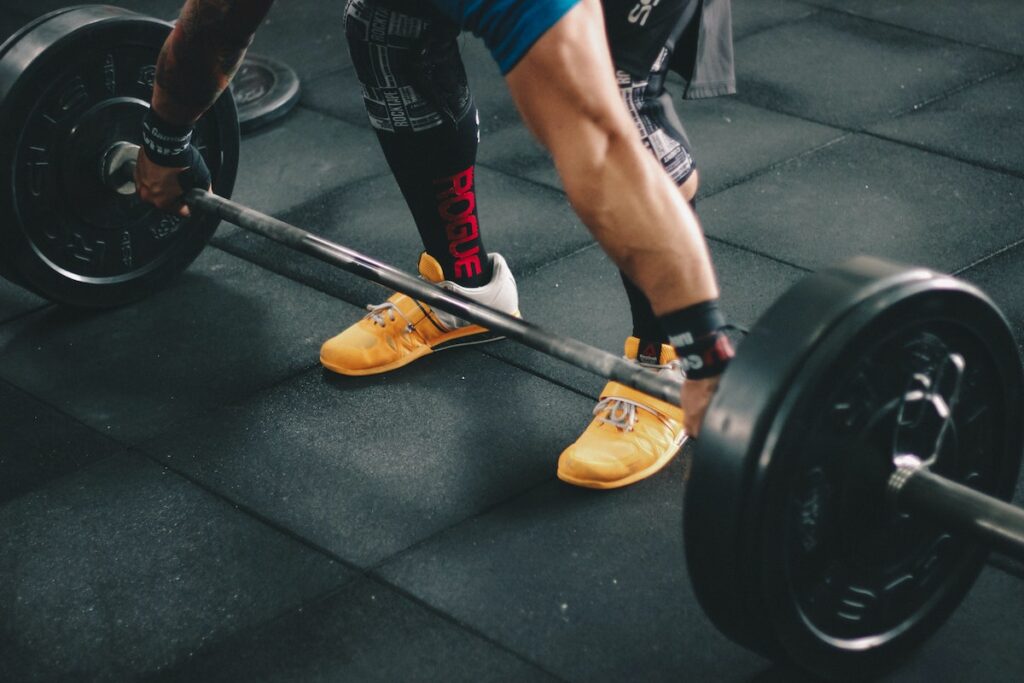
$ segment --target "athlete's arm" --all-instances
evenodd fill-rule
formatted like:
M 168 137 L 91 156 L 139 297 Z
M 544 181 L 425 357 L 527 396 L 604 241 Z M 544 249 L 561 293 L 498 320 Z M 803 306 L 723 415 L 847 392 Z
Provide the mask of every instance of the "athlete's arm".
M 152 107 L 145 124 L 148 141 L 158 140 L 149 152 L 140 152 L 136 172 L 136 184 L 141 198 L 163 210 L 188 217 L 188 208 L 180 203 L 183 190 L 179 181 L 182 172 L 194 164 L 203 165 L 203 160 L 187 155 L 192 126 L 226 89 L 242 61 L 258 27 L 273 4 L 273 0 L 186 0 L 178 21 L 164 45 L 157 61 Z M 208 178 L 200 171 L 196 176 Z
M 158 59 L 153 100 L 155 111 L 168 122 L 178 125 L 191 125 L 209 108 L 228 85 L 241 63 L 258 27 L 271 8 L 274 0 L 187 0 L 175 27 L 165 44 Z

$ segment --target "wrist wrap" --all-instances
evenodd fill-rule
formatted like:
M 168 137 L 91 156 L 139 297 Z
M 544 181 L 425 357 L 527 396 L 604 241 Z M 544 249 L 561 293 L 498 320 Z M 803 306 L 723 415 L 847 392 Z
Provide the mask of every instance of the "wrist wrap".
M 676 350 L 684 372 L 688 379 L 705 379 L 722 374 L 735 353 L 729 340 L 723 331 L 726 325 L 724 316 L 719 309 L 717 300 L 710 300 L 658 317 L 672 345 Z
M 193 133 L 193 127 L 170 124 L 164 120 L 150 108 L 143 119 L 143 145 L 147 157 L 154 163 L 160 166 L 175 168 L 181 168 L 189 166 L 192 159 L 191 144 Z

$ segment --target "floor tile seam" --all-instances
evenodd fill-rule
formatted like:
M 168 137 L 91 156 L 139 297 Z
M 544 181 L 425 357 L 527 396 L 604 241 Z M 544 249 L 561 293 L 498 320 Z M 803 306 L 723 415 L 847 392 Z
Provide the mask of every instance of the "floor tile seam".
M 392 560 L 411 552 L 442 534 L 527 494 L 551 481 L 550 478 L 520 490 L 505 498 L 449 525 L 440 529 L 368 567 L 363 567 L 264 515 L 250 505 L 236 501 L 226 494 L 166 462 L 141 448 L 131 448 L 128 453 L 134 452 L 230 507 L 236 512 L 272 531 L 339 565 L 350 572 L 347 578 L 324 593 L 289 609 L 284 613 L 253 625 L 254 630 L 265 626 L 267 622 L 282 618 L 301 608 L 329 598 L 336 591 L 344 590 L 361 577 L 375 581 L 461 629 L 470 633 L 547 674 L 563 680 L 537 663 L 480 631 L 386 579 L 377 571 Z
M 795 160 L 805 155 L 810 155 L 839 142 L 853 135 L 862 135 L 882 141 L 950 159 L 971 166 L 988 171 L 996 172 L 1013 178 L 1024 177 L 1024 173 L 956 156 L 938 149 L 887 136 L 881 133 L 873 132 L 870 128 L 896 119 L 916 109 L 911 108 L 896 116 L 874 120 L 859 128 L 844 126 L 836 123 L 816 119 L 768 106 L 763 103 L 748 100 L 738 94 L 736 99 L 746 105 L 789 117 L 805 122 L 828 127 L 842 132 L 842 135 L 826 143 L 770 165 L 764 168 L 747 174 L 738 179 L 730 181 L 706 196 L 698 195 L 698 200 L 719 194 L 738 185 L 761 176 L 777 167 Z M 1012 68 L 990 76 L 992 78 L 1008 73 L 1022 65 L 1018 65 Z M 966 87 L 971 87 L 978 84 L 972 83 Z M 933 103 L 941 98 L 928 102 Z
M 50 306 L 56 306 L 51 302 L 44 302 L 32 308 L 13 314 L 9 317 L 0 319 L 0 327 L 17 322 L 23 319 L 41 311 Z M 18 283 L 11 281 L 9 281 L 13 286 L 20 287 Z
M 1003 573 L 1018 579 L 1024 581 L 1024 563 L 1014 559 L 1004 556 L 994 554 L 987 559 L 986 565 Z
M 286 607 L 264 619 L 227 633 L 223 637 L 203 643 L 186 654 L 180 656 L 169 664 L 143 675 L 142 681 L 155 681 L 178 680 L 166 678 L 174 675 L 177 670 L 209 653 L 215 653 L 221 647 L 229 644 L 231 640 L 248 635 L 254 635 L 267 628 L 302 611 L 313 608 L 332 599 L 349 588 L 360 579 L 368 577 L 352 574 L 350 578 L 315 595 L 301 601 L 297 604 Z
M 231 511 L 244 517 L 277 535 L 289 540 L 321 557 L 337 564 L 354 576 L 365 575 L 366 569 L 323 546 L 311 539 L 264 514 L 253 506 L 235 499 L 223 491 L 182 469 L 171 464 L 165 459 L 141 446 L 129 448 L 128 455 L 138 455 L 156 466 L 173 474 L 183 481 L 210 496 L 217 501 L 229 507 Z M 348 584 L 350 580 L 345 580 L 339 586 Z
M 532 484 L 527 485 L 497 500 L 462 518 L 455 520 L 444 526 L 380 559 L 365 569 L 367 573 L 383 577 L 382 571 L 403 557 L 410 555 L 435 542 L 464 525 L 473 523 L 478 520 L 507 505 L 529 496 L 545 486 L 549 485 L 557 479 L 553 474 Z
M 527 176 L 511 172 L 506 169 L 488 162 L 477 160 L 476 168 L 483 168 L 489 171 L 524 183 L 532 186 L 538 189 L 552 193 L 560 196 L 566 199 L 566 194 L 563 188 L 543 182 Z
M 35 394 L 30 390 L 14 381 L 9 377 L 0 374 L 0 382 L 5 384 L 17 391 L 26 395 L 36 402 L 41 404 L 72 423 L 98 436 L 106 443 L 110 445 L 112 450 L 122 452 L 132 447 L 131 443 L 122 441 L 109 434 L 104 433 L 95 427 L 84 422 L 80 419 L 43 397 Z
M 40 484 L 16 495 L 4 501 L 0 501 L 0 510 L 18 501 L 43 492 L 91 469 L 107 464 L 119 457 L 125 456 L 130 452 L 130 447 L 123 447 L 85 463 L 81 464 L 73 469 L 62 473 L 54 477 L 48 478 Z
M 1024 170 L 1018 170 L 984 162 L 974 159 L 964 158 L 953 153 L 924 144 L 916 143 L 911 141 L 898 139 L 882 133 L 867 131 L 863 131 L 863 135 L 877 139 L 884 142 L 898 145 L 940 157 L 982 170 L 1015 179 L 1024 179 Z
M 793 0 L 811 10 L 806 15 L 798 17 L 784 19 L 770 22 L 766 25 L 757 28 L 738 37 L 734 38 L 734 44 L 737 45 L 751 38 L 787 25 L 796 24 L 803 22 L 823 12 L 825 8 L 799 0 Z
M 597 400 L 599 396 L 595 393 L 591 393 L 548 375 L 542 371 L 524 362 L 519 362 L 512 359 L 501 356 L 495 351 L 489 350 L 485 348 L 480 348 L 479 352 L 490 357 L 495 360 L 504 364 L 520 370 L 533 377 L 559 388 L 586 399 Z M 581 372 L 587 372 L 586 370 L 580 369 Z M 567 364 L 571 367 L 576 367 L 569 364 Z M 596 377 L 599 375 L 592 375 Z
M 979 50 L 983 50 L 1019 59 L 1024 59 L 1023 55 L 992 46 L 977 44 L 960 39 L 928 32 L 922 29 L 910 27 L 858 13 L 852 10 L 820 5 L 811 0 L 798 0 L 802 4 L 819 8 L 822 12 L 843 15 L 887 27 L 901 30 L 945 42 Z
M 745 103 L 749 106 L 754 106 L 776 114 L 781 114 L 807 122 L 823 125 L 836 131 L 839 135 L 813 147 L 807 148 L 789 156 L 772 162 L 724 182 L 712 191 L 705 193 L 699 191 L 696 199 L 698 203 L 748 182 L 766 175 L 775 170 L 799 160 L 816 154 L 842 142 L 858 132 L 841 128 L 828 124 L 824 124 L 770 109 Z
M 1002 255 L 1015 250 L 1024 243 L 1024 238 L 1021 238 L 967 265 L 952 271 L 951 275 L 958 277 L 962 276 L 969 271 L 978 267 Z
M 324 107 L 318 106 L 304 99 L 301 94 L 297 108 L 334 120 L 356 129 L 368 135 L 373 135 L 373 129 L 368 124 L 368 118 L 362 117 L 357 121 L 341 115 Z M 328 73 L 321 76 L 320 78 L 332 74 Z
M 894 110 L 889 113 L 889 120 L 899 119 L 911 113 L 919 110 L 1000 77 L 1022 69 L 1024 65 L 1024 58 L 1018 58 L 1017 62 L 979 75 L 919 102 L 900 109 Z M 881 121 L 870 124 L 879 125 Z
M 553 672 L 539 662 L 534 660 L 505 643 L 488 634 L 473 624 L 462 620 L 403 587 L 392 582 L 382 575 L 372 572 L 368 577 L 382 587 L 400 596 L 457 628 L 474 636 L 499 650 L 528 665 L 555 680 L 570 683 L 568 679 Z

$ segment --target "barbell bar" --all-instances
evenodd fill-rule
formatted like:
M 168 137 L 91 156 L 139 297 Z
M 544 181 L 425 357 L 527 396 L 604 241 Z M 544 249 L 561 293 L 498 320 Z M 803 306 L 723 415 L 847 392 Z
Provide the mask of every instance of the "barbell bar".
M 937 629 L 962 599 L 979 572 L 989 547 L 1024 558 L 1024 512 L 1004 502 L 1012 496 L 1024 450 L 1024 374 L 1017 346 L 1005 318 L 983 293 L 962 281 L 924 269 L 863 257 L 810 276 L 790 289 L 761 317 L 742 344 L 706 414 L 684 502 L 684 542 L 696 597 L 720 631 L 747 647 L 826 677 L 863 676 L 889 668 Z M 133 195 L 130 179 L 156 58 L 170 25 L 110 6 L 81 6 L 47 14 L 0 47 L 0 210 L 8 219 L 0 228 L 0 264 L 6 276 L 56 301 L 82 306 L 111 306 L 139 300 L 168 281 L 197 255 L 221 219 L 490 329 L 561 360 L 671 402 L 678 401 L 681 381 L 654 374 L 613 355 L 479 304 L 321 237 L 231 201 L 238 151 L 237 115 L 229 92 L 198 123 L 195 139 L 214 174 L 213 193 L 193 189 L 184 197 L 194 216 L 186 221 L 160 214 Z

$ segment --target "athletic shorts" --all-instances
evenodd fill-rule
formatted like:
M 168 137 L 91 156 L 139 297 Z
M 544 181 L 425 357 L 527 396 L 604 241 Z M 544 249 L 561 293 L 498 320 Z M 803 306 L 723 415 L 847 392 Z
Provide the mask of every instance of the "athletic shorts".
M 616 68 L 626 72 L 635 78 L 643 78 L 655 71 L 670 70 L 679 74 L 687 83 L 682 96 L 690 99 L 735 93 L 730 4 L 728 0 L 602 0 L 609 43 Z M 667 68 L 659 62 L 666 47 L 669 58 Z

